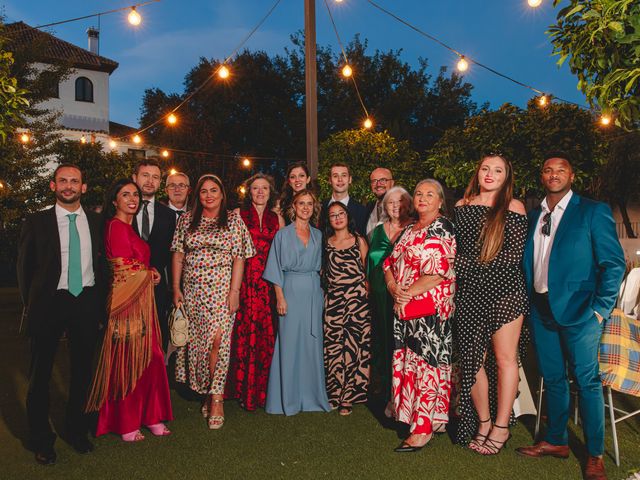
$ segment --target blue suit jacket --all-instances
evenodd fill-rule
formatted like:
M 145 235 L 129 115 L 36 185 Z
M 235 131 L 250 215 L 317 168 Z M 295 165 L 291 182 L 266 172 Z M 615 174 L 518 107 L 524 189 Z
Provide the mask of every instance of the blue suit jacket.
M 557 229 L 550 253 L 548 282 L 550 306 L 556 322 L 560 325 L 566 326 L 580 324 L 593 319 L 595 310 L 605 319 L 609 317 L 614 306 L 622 279 L 626 268 L 624 254 L 616 233 L 614 220 L 610 209 L 606 204 L 581 197 L 573 193 Z M 529 228 L 524 255 L 523 264 L 527 289 L 530 296 L 533 292 L 534 233 L 541 211 L 539 206 L 528 214 Z

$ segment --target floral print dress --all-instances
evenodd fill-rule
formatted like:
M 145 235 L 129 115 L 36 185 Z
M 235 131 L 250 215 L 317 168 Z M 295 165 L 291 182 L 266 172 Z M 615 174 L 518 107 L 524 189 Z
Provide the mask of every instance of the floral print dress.
M 227 303 L 234 258 L 249 258 L 256 254 L 249 232 L 239 215 L 229 211 L 227 228 L 219 228 L 217 219 L 202 217 L 200 224 L 195 232 L 188 231 L 192 216 L 189 211 L 180 217 L 174 236 L 171 251 L 184 253 L 182 279 L 186 311 L 189 321 L 189 343 L 178 349 L 176 363 L 176 381 L 183 383 L 188 383 L 191 389 L 201 394 L 223 394 L 229 364 L 231 335 L 235 315 L 230 315 Z M 221 330 L 221 340 L 215 372 L 210 372 L 209 363 L 210 353 L 217 330 Z
M 430 434 L 441 424 L 447 424 L 451 391 L 451 370 L 452 336 L 450 320 L 454 309 L 455 277 L 447 256 L 455 254 L 456 246 L 452 222 L 443 217 L 438 217 L 429 226 L 413 232 L 412 225 L 408 226 L 397 241 L 392 252 L 384 263 L 384 271 L 391 269 L 397 284 L 408 286 L 424 275 L 441 275 L 444 279 L 439 285 L 428 291 L 435 302 L 436 314 L 410 320 L 402 320 L 394 314 L 394 348 L 392 362 L 392 399 L 397 421 L 409 424 L 411 434 Z

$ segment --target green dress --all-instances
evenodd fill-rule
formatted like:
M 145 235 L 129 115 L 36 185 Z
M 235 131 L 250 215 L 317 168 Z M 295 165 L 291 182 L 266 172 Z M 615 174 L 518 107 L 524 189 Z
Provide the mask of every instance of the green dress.
M 391 383 L 391 364 L 393 349 L 393 303 L 386 286 L 383 269 L 383 262 L 394 248 L 385 231 L 382 223 L 373 230 L 367 260 L 367 272 L 370 285 L 372 317 L 372 358 L 373 378 L 379 379 L 381 389 L 386 400 L 390 399 Z

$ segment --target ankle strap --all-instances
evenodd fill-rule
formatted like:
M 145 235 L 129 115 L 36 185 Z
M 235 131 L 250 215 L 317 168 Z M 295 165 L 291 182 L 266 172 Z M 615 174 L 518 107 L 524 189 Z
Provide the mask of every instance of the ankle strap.
M 489 418 L 485 420 L 479 420 L 479 423 L 486 423 L 491 421 L 491 418 Z
M 509 429 L 509 426 L 502 426 L 494 423 L 493 426 L 494 427 L 496 427 L 502 429 Z

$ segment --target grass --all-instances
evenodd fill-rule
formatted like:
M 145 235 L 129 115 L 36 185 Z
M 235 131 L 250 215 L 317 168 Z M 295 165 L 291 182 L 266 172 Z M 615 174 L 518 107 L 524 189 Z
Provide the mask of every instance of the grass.
M 20 306 L 16 290 L 0 288 L 0 326 L 3 332 L 0 342 L 0 454 L 2 461 L 0 479 L 132 479 L 331 478 L 429 479 L 581 479 L 580 459 L 584 457 L 581 429 L 570 423 L 572 455 L 568 460 L 523 458 L 515 454 L 514 448 L 532 442 L 533 418 L 528 418 L 512 429 L 513 436 L 506 450 L 496 457 L 485 458 L 451 443 L 446 435 L 437 436 L 427 448 L 416 454 L 397 454 L 392 451 L 404 433 L 381 419 L 381 405 L 357 406 L 350 417 L 341 417 L 336 413 L 308 413 L 290 417 L 266 415 L 262 410 L 248 414 L 232 401 L 225 404 L 226 422 L 220 431 L 209 431 L 199 412 L 199 403 L 186 400 L 172 390 L 172 397 L 175 420 L 169 425 L 174 435 L 158 439 L 147 433 L 146 441 L 136 444 L 124 444 L 117 436 L 107 435 L 95 440 L 96 449 L 91 455 L 78 455 L 60 438 L 56 443 L 58 462 L 54 467 L 41 467 L 34 462 L 32 453 L 25 449 L 26 427 L 24 400 L 27 384 L 28 340 L 18 334 Z M 612 459 L 612 446 L 607 423 L 606 466 L 610 479 L 624 479 L 640 468 L 640 417 L 618 425 L 622 465 L 618 469 Z M 67 345 L 62 341 L 51 385 L 52 396 L 51 415 L 54 428 L 62 426 L 67 380 Z M 625 398 L 619 400 L 628 407 L 640 408 L 640 399 Z

